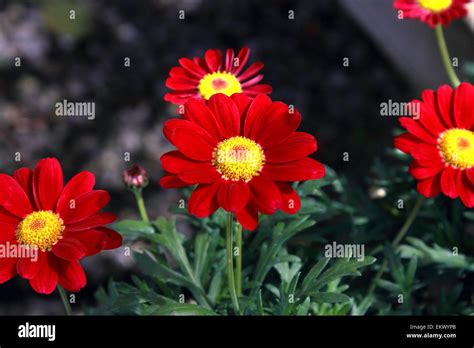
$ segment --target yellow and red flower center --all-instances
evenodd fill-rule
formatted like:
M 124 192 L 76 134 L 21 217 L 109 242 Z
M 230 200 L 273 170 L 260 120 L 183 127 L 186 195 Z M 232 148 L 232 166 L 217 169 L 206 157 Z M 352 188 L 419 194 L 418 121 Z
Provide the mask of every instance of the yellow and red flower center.
M 240 136 L 237 136 L 226 139 L 218 144 L 213 153 L 212 163 L 225 180 L 239 181 L 239 180 L 247 182 L 259 174 L 265 162 L 265 156 L 262 147 L 254 141 L 248 138 Z
M 29 214 L 21 221 L 16 230 L 16 240 L 21 244 L 33 247 L 37 247 L 42 251 L 50 251 L 53 245 L 55 245 L 62 237 L 65 228 L 63 220 L 61 219 L 59 215 L 51 211 L 36 211 Z
M 419 5 L 423 8 L 429 11 L 434 12 L 440 12 L 445 10 L 449 8 L 452 4 L 453 0 L 418 0 Z
M 467 169 L 474 166 L 474 132 L 466 129 L 453 128 L 443 132 L 438 139 L 438 147 L 442 157 L 446 163 L 460 169 Z
M 228 96 L 230 96 L 235 93 L 239 93 L 242 92 L 241 84 L 238 80 L 233 74 L 226 72 L 215 72 L 210 74 L 206 74 L 200 81 L 198 88 L 200 93 L 203 98 L 207 100 L 213 95 L 218 93 L 222 93 Z

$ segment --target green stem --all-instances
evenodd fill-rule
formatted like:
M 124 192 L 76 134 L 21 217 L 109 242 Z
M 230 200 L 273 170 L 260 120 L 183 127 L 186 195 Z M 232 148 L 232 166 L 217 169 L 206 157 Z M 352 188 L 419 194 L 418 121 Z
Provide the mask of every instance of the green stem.
M 242 259 L 243 255 L 242 238 L 242 226 L 238 223 L 237 222 L 236 229 L 236 244 L 237 242 L 238 253 L 236 263 L 236 287 L 237 295 L 241 297 L 242 291 Z
M 235 285 L 233 265 L 233 252 L 232 248 L 233 244 L 233 218 L 232 213 L 228 213 L 228 220 L 226 228 L 226 247 L 227 267 L 228 285 L 230 296 L 231 297 L 235 313 L 239 315 L 240 313 L 240 309 L 236 291 Z
M 66 315 L 71 316 L 72 316 L 72 310 L 70 304 L 68 300 L 67 295 L 64 289 L 58 284 L 57 287 L 58 290 L 64 307 L 65 309 Z
M 406 234 L 413 223 L 424 200 L 424 197 L 420 195 L 414 205 L 412 209 L 407 218 L 394 239 L 391 244 L 394 248 L 398 246 Z M 385 259 L 381 267 L 373 279 L 368 291 L 368 296 L 372 295 L 375 289 L 377 280 L 381 278 L 387 266 L 387 260 Z
M 456 88 L 460 83 L 460 81 L 453 67 L 449 52 L 447 46 L 441 23 L 435 27 L 436 36 L 441 56 L 446 72 L 449 78 L 451 84 Z
M 142 219 L 144 221 L 149 223 L 150 222 L 146 208 L 144 202 L 141 189 L 132 189 L 133 192 L 135 196 L 139 212 Z

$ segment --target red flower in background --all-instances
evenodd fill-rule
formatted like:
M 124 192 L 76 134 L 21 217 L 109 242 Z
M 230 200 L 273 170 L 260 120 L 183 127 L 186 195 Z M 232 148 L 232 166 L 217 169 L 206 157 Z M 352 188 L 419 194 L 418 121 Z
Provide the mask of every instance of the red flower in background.
M 258 94 L 270 94 L 272 90 L 271 86 L 266 84 L 258 84 L 263 78 L 263 74 L 258 74 L 263 67 L 263 63 L 259 62 L 254 63 L 244 70 L 246 64 L 250 53 L 249 48 L 242 48 L 236 57 L 233 49 L 227 49 L 224 63 L 221 50 L 211 49 L 206 51 L 204 58 L 181 58 L 179 61 L 180 67 L 173 67 L 170 71 L 170 75 L 166 82 L 166 86 L 174 91 L 165 94 L 164 100 L 176 104 L 184 104 L 188 99 L 195 98 L 202 98 L 207 100 L 213 95 L 217 93 L 222 93 L 229 96 L 235 93 L 244 93 L 250 97 L 254 97 Z
M 416 100 L 411 103 L 420 103 L 420 114 L 418 120 L 407 117 L 400 118 L 400 123 L 408 131 L 395 139 L 395 146 L 402 151 L 411 155 L 414 159 L 409 170 L 410 174 L 418 180 L 417 190 L 426 197 L 432 197 L 442 192 L 451 198 L 459 197 L 466 207 L 474 207 L 474 85 L 467 83 L 463 83 L 454 90 L 447 85 L 440 87 L 437 91 L 427 90 L 423 92 L 421 101 Z
M 418 19 L 426 23 L 432 27 L 434 27 L 439 24 L 446 25 L 450 23 L 453 20 L 463 17 L 467 15 L 466 3 L 468 3 L 472 0 L 395 0 L 394 5 L 395 9 L 403 11 L 403 18 L 409 18 Z
M 248 230 L 254 230 L 258 223 L 258 213 L 273 214 L 279 209 L 290 214 L 296 213 L 301 205 L 298 195 L 291 186 L 291 182 L 323 178 L 325 171 L 324 166 L 316 160 L 306 157 L 317 150 L 316 139 L 310 134 L 296 131 L 301 121 L 301 115 L 296 110 L 292 112 L 287 105 L 281 102 L 273 102 L 267 95 L 259 95 L 253 100 L 244 94 L 235 94 L 230 97 L 222 94 L 215 94 L 206 104 L 196 100 L 190 100 L 184 105 L 185 111 L 182 119 L 171 119 L 164 124 L 164 135 L 178 150 L 166 153 L 161 158 L 161 165 L 167 173 L 161 180 L 161 185 L 166 188 L 173 188 L 199 184 L 191 194 L 188 207 L 190 213 L 198 217 L 207 217 L 220 207 L 234 213 L 239 222 Z
M 63 187 L 63 174 L 59 162 L 53 158 L 47 158 L 39 161 L 33 172 L 27 168 L 22 168 L 14 172 L 13 177 L 0 173 L 0 243 L 6 248 L 13 247 L 37 250 L 37 260 L 30 257 L 12 257 L 0 259 L 0 283 L 7 281 L 17 274 L 23 278 L 28 279 L 33 289 L 39 293 L 50 294 L 58 284 L 70 291 L 78 291 L 86 285 L 85 273 L 79 262 L 81 258 L 95 254 L 105 249 L 113 249 L 121 246 L 122 238 L 117 232 L 102 226 L 113 222 L 116 218 L 114 214 L 99 212 L 109 201 L 109 194 L 105 191 L 93 189 L 95 178 L 93 174 L 87 171 L 80 172 Z

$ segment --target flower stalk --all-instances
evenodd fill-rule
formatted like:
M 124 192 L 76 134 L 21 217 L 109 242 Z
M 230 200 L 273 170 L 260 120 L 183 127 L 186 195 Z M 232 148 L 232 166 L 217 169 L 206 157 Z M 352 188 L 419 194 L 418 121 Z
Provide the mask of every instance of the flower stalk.
M 435 32 L 443 64 L 452 86 L 456 88 L 461 83 L 454 69 L 450 55 L 447 46 L 444 34 L 442 25 L 438 24 L 435 28 Z
M 228 216 L 226 230 L 226 251 L 227 265 L 228 287 L 235 313 L 239 315 L 241 314 L 238 300 L 234 276 L 233 255 L 233 215 L 229 211 Z
M 421 206 L 424 201 L 424 197 L 420 195 L 404 223 L 398 232 L 391 244 L 394 248 L 398 246 L 403 239 L 407 233 L 409 229 L 415 220 Z M 373 279 L 368 291 L 368 296 L 372 295 L 375 289 L 377 281 L 381 278 L 388 264 L 387 259 L 385 259 L 381 267 Z
M 59 293 L 65 310 L 67 316 L 72 316 L 72 310 L 66 293 L 64 289 L 58 284 L 57 287 Z

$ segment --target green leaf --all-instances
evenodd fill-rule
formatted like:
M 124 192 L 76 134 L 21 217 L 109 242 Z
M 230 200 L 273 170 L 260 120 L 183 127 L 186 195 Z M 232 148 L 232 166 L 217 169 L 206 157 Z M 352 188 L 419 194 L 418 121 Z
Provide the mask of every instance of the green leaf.
M 311 301 L 310 297 L 306 297 L 302 304 L 298 305 L 296 314 L 299 316 L 304 316 L 308 315 L 309 310 L 311 302 Z
M 213 316 L 217 314 L 211 310 L 192 304 L 181 304 L 171 304 L 159 307 L 148 315 L 164 315 L 185 316 Z
M 340 259 L 335 262 L 329 269 L 322 273 L 320 277 L 316 281 L 312 283 L 310 287 L 311 291 L 317 291 L 329 283 L 345 276 L 360 276 L 361 274 L 357 269 L 364 267 L 373 263 L 376 259 L 371 256 L 366 256 L 361 262 L 356 259 Z
M 350 297 L 346 295 L 341 293 L 325 292 L 315 292 L 309 294 L 314 302 L 323 303 L 339 303 L 351 301 Z
M 413 237 L 407 237 L 407 240 L 410 245 L 403 245 L 399 247 L 401 257 L 406 258 L 410 258 L 417 257 L 421 264 L 425 265 L 430 264 L 437 264 L 446 268 L 461 269 L 473 272 L 474 270 L 474 259 L 461 254 L 454 254 L 452 250 L 443 248 L 435 244 L 432 248 L 421 240 Z
M 133 239 L 142 238 L 146 239 L 153 235 L 154 235 L 155 231 L 153 227 L 150 223 L 145 222 L 141 220 L 123 220 L 118 222 L 113 225 L 113 229 L 122 234 L 126 238 Z
M 311 283 L 315 281 L 325 267 L 326 267 L 330 260 L 329 258 L 325 258 L 320 260 L 312 267 L 312 268 L 308 273 L 304 279 L 302 284 L 302 288 L 304 289 L 308 289 Z M 306 290 L 302 290 L 303 294 Z

